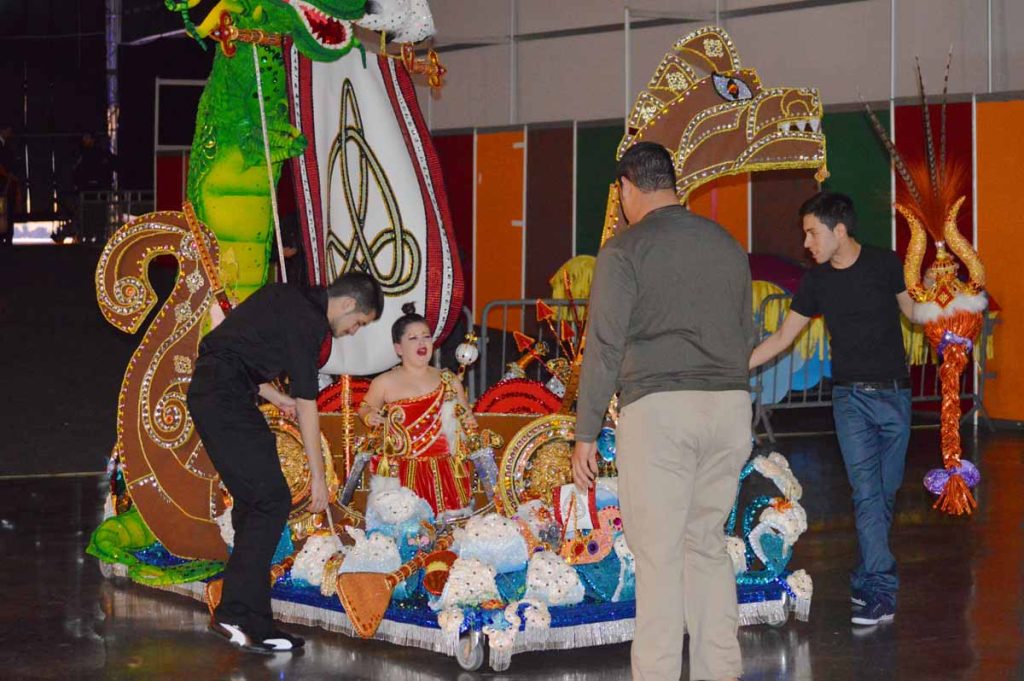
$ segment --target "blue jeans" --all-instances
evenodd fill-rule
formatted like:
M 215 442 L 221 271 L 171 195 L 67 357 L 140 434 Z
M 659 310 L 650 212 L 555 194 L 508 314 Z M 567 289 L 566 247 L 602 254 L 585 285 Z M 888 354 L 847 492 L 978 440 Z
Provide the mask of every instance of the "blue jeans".
M 889 534 L 892 522 L 895 497 L 903 479 L 906 454 L 910 433 L 911 398 L 909 389 L 866 390 L 841 386 L 833 388 L 833 409 L 837 435 L 852 491 L 860 559 L 851 576 L 851 587 L 895 600 L 898 584 L 896 561 L 889 547 Z

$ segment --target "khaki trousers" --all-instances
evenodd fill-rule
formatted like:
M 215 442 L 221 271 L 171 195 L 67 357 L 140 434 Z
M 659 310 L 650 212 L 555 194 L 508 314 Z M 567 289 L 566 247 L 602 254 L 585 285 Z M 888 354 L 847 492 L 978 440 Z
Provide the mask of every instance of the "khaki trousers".
M 621 413 L 617 431 L 620 504 L 626 540 L 636 559 L 636 627 L 631 656 L 633 681 L 679 681 L 681 673 L 684 633 L 690 633 L 690 679 L 717 679 L 741 676 L 742 662 L 737 636 L 738 614 L 734 573 L 725 545 L 724 525 L 737 493 L 739 473 L 751 453 L 751 400 L 747 391 L 679 391 L 652 394 L 626 406 Z

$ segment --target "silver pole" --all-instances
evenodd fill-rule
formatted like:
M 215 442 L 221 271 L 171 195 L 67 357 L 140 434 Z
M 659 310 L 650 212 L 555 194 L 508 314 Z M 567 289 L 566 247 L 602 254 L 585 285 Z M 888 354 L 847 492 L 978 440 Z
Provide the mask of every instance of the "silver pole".
M 121 25 L 122 5 L 121 0 L 106 0 L 106 33 L 105 37 L 106 51 L 107 108 L 106 115 L 106 122 L 110 153 L 116 155 L 118 150 L 119 89 L 118 74 L 118 47 L 121 40 Z M 113 175 L 113 189 L 117 190 L 118 182 L 116 171 Z
M 895 145 L 896 139 L 895 112 L 896 84 L 896 0 L 890 0 L 890 73 L 889 130 L 890 138 Z M 894 202 L 896 198 L 896 180 L 894 162 L 890 163 L 890 195 Z M 896 212 L 894 209 L 891 213 L 891 247 L 894 251 L 897 247 L 896 238 Z
M 628 130 L 628 122 L 630 111 L 632 106 L 631 95 L 631 13 L 628 4 L 624 7 L 624 92 L 625 104 L 624 125 Z
M 988 0 L 987 5 L 987 85 L 989 94 L 993 92 L 993 15 L 992 0 Z
M 716 26 L 720 26 L 721 24 L 720 9 L 721 11 L 721 0 L 716 0 L 715 5 L 714 15 L 715 17 L 714 22 Z
M 433 89 L 428 87 L 427 94 L 427 124 L 428 130 L 433 130 L 432 117 L 432 110 L 433 106 L 432 103 L 434 96 Z
M 509 89 L 510 93 L 509 114 L 509 125 L 514 125 L 517 117 L 517 98 L 518 94 L 517 81 L 518 76 L 517 71 L 516 18 L 517 5 L 516 0 L 509 0 L 509 42 L 510 76 Z
M 890 103 L 893 104 L 896 97 L 896 0 L 890 0 Z

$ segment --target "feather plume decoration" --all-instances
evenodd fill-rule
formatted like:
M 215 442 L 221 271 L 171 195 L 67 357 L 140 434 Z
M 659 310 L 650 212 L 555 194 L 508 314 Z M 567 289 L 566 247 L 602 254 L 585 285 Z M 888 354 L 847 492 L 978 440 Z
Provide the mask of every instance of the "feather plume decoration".
M 953 51 L 953 45 L 951 44 L 946 60 L 943 89 L 940 108 L 941 112 L 940 151 L 939 169 L 940 173 L 944 171 L 947 157 L 946 151 L 947 147 L 946 143 L 947 139 L 946 131 L 947 111 L 947 101 L 949 77 L 951 63 Z
M 918 87 L 923 120 L 923 126 L 925 134 L 925 148 L 932 193 L 936 191 L 939 183 L 933 132 L 930 120 L 930 112 L 924 87 L 923 76 L 919 59 L 915 57 Z
M 875 131 L 884 145 L 893 163 L 905 186 L 917 205 L 922 203 L 922 198 L 919 190 L 902 156 L 896 148 L 868 103 L 861 99 Z
M 945 241 L 943 231 L 946 218 L 950 209 L 962 195 L 969 180 L 969 170 L 963 163 L 957 164 L 951 162 L 941 169 L 943 181 L 907 206 L 919 219 L 935 241 Z M 908 165 L 909 174 L 918 182 L 927 183 L 931 172 L 925 162 L 919 162 Z

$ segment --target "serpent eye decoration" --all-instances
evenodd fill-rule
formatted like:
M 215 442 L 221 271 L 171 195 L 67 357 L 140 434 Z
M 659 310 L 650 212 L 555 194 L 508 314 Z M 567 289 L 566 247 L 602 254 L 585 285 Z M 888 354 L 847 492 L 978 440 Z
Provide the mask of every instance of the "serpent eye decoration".
M 749 86 L 742 80 L 734 76 L 721 75 L 717 73 L 713 75 L 713 83 L 718 94 L 724 99 L 731 102 L 751 99 L 753 95 Z

